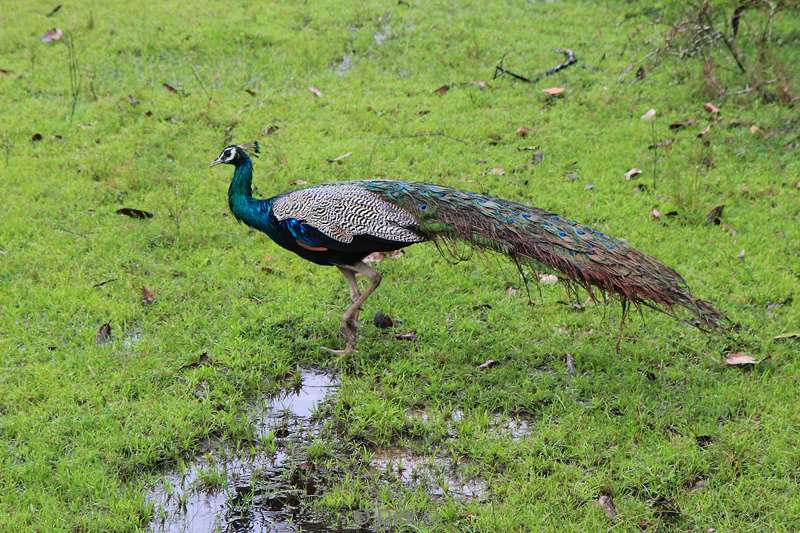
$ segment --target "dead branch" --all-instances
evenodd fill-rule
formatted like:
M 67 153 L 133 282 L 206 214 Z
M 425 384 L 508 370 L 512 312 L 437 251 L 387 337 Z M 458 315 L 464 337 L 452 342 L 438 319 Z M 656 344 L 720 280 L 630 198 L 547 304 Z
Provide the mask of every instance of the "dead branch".
M 556 48 L 555 52 L 565 54 L 565 61 L 551 68 L 545 72 L 533 78 L 529 78 L 506 69 L 504 65 L 505 54 L 495 68 L 493 79 L 496 79 L 504 75 L 508 75 L 515 79 L 528 83 L 537 83 L 546 76 L 550 76 L 559 72 L 576 63 L 577 59 L 573 51 L 567 48 Z
M 707 9 L 704 8 L 700 13 L 700 15 L 707 25 L 722 41 L 731 54 L 742 73 L 747 74 L 747 71 L 742 62 L 735 44 L 723 33 L 719 32 L 714 28 L 713 23 Z

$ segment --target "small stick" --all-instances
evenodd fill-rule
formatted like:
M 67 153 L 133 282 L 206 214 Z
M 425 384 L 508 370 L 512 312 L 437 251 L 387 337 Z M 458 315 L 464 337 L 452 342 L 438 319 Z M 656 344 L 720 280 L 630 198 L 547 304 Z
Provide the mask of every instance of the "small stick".
M 746 74 L 747 72 L 739 57 L 738 51 L 733 43 L 721 32 L 717 32 L 713 25 L 713 23 L 706 10 L 704 9 L 701 13 L 701 17 L 705 20 L 709 28 L 719 36 L 731 54 L 742 73 Z
M 497 65 L 492 79 L 496 79 L 502 75 L 506 74 L 517 80 L 532 84 L 538 82 L 543 78 L 554 74 L 578 62 L 575 55 L 571 49 L 565 48 L 558 48 L 554 50 L 559 53 L 563 53 L 566 57 L 566 61 L 551 68 L 544 73 L 534 78 L 529 78 L 506 69 L 503 64 L 504 62 L 505 54 Z

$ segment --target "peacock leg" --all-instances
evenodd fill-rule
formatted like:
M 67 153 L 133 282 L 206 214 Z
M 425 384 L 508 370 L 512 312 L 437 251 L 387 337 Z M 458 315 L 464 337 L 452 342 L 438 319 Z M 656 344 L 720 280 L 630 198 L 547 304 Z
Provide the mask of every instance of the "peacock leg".
M 342 266 L 338 266 L 340 271 L 346 279 L 350 293 L 351 303 L 355 302 L 360 295 L 360 294 L 354 271 Z
M 347 282 L 350 289 L 351 297 L 351 304 L 344 313 L 342 317 L 342 332 L 345 338 L 346 344 L 345 349 L 340 351 L 330 350 L 337 353 L 346 354 L 355 351 L 356 342 L 358 330 L 357 320 L 360 309 L 365 300 L 375 291 L 380 284 L 381 278 L 380 273 L 362 262 L 351 265 L 343 265 L 339 267 Z M 356 274 L 361 274 L 369 278 L 370 282 L 363 292 L 359 293 L 356 281 Z
M 357 273 L 361 274 L 369 278 L 370 282 L 366 289 L 355 299 L 351 305 L 345 312 L 343 316 L 343 320 L 347 320 L 354 327 L 354 338 L 358 328 L 357 321 L 358 315 L 361 307 L 368 297 L 377 289 L 381 282 L 382 278 L 380 273 L 363 262 L 359 262 L 352 266 L 353 270 Z

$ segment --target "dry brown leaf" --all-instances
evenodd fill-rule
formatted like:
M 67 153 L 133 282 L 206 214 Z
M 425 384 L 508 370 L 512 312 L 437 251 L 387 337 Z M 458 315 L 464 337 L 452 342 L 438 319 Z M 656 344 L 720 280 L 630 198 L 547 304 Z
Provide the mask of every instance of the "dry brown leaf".
M 474 80 L 470 83 L 474 86 L 480 89 L 480 90 L 484 90 L 488 88 L 488 84 L 485 81 L 481 80 Z
M 736 237 L 737 233 L 736 229 L 732 226 L 728 224 L 723 224 L 723 229 L 724 227 L 732 237 Z
M 334 158 L 325 160 L 329 163 L 340 163 L 345 159 L 351 156 L 353 152 L 347 152 L 345 153 L 340 155 Z
M 378 311 L 375 315 L 373 319 L 373 324 L 378 328 L 382 329 L 386 329 L 390 328 L 394 326 L 394 322 L 390 316 Z
M 546 95 L 551 96 L 556 96 L 561 94 L 566 90 L 562 87 L 550 87 L 552 88 L 547 88 L 543 89 L 543 91 Z
M 503 176 L 505 175 L 505 171 L 503 167 L 497 166 L 499 167 L 494 167 L 490 169 L 489 173 L 496 176 Z
M 178 93 L 178 90 L 173 86 L 168 83 L 164 82 L 162 85 L 164 89 L 171 93 L 176 94 Z
M 153 304 L 156 298 L 155 294 L 146 286 L 142 286 L 142 305 L 149 305 Z
M 689 490 L 698 490 L 704 488 L 706 485 L 706 481 L 703 479 L 697 479 L 687 483 L 686 488 Z
M 499 363 L 495 360 L 491 359 L 487 359 L 485 362 L 477 366 L 477 369 L 481 370 L 485 370 L 494 366 L 498 364 Z
M 450 86 L 448 85 L 443 85 L 433 91 L 433 93 L 440 96 L 445 94 L 446 93 L 450 90 Z
M 689 118 L 681 120 L 673 122 L 669 126 L 669 128 L 675 130 L 684 128 L 695 125 L 697 122 L 697 120 L 693 118 Z
M 627 171 L 624 175 L 625 179 L 629 180 L 641 174 L 642 174 L 642 170 L 634 167 Z
M 667 139 L 663 139 L 656 143 L 648 146 L 648 149 L 656 149 L 668 147 L 674 143 L 674 139 L 668 138 Z
M 721 111 L 720 110 L 716 105 L 710 102 L 706 102 L 703 106 L 706 111 L 712 114 L 717 114 Z
M 249 95 L 254 97 L 257 96 L 257 92 L 252 89 L 248 88 L 245 89 L 245 90 Z
M 654 208 L 653 208 L 650 213 L 650 219 L 656 221 L 654 220 L 659 220 L 661 217 L 661 213 L 658 209 Z
M 279 126 L 275 125 L 267 125 L 262 131 L 263 135 L 268 136 L 270 136 L 274 134 L 279 130 Z
M 698 133 L 697 137 L 699 138 L 703 138 L 710 132 L 711 128 L 711 124 L 708 124 L 705 128 Z
M 776 91 L 778 99 L 783 105 L 790 106 L 794 103 L 795 97 L 792 91 L 790 86 L 785 82 L 779 83 L 776 87 Z
M 512 286 L 507 286 L 506 289 L 506 293 L 508 296 L 512 296 L 516 295 L 517 291 L 517 289 Z
M 649 121 L 653 120 L 656 115 L 656 110 L 651 108 L 640 117 L 642 120 Z
M 180 370 L 191 369 L 196 368 L 207 365 L 212 364 L 212 360 L 207 352 L 203 352 L 199 357 L 197 361 L 183 365 L 178 369 Z
M 309 91 L 317 97 L 322 97 L 323 95 L 322 91 L 316 87 L 312 86 L 310 86 L 309 89 Z
M 742 352 L 736 352 L 727 355 L 725 359 L 725 363 L 730 366 L 745 365 L 754 365 L 759 362 L 752 356 L 746 353 Z
M 522 126 L 516 129 L 516 135 L 523 138 L 528 136 L 529 132 L 529 128 L 525 127 L 526 126 Z
M 608 518 L 612 520 L 616 517 L 617 513 L 612 499 L 609 495 L 601 494 L 597 501 L 597 505 L 602 509 Z
M 107 322 L 100 326 L 96 335 L 96 344 L 102 344 L 107 342 L 110 340 L 112 329 L 110 322 Z
M 60 28 L 52 28 L 42 35 L 41 40 L 44 43 L 49 43 L 58 41 L 62 39 L 63 35 L 63 30 Z
M 755 124 L 754 124 L 749 128 L 749 132 L 754 135 L 757 134 L 761 135 L 763 138 L 763 133 L 759 126 Z
M 116 214 L 124 215 L 132 218 L 143 219 L 148 219 L 154 217 L 153 213 L 146 211 L 134 208 L 129 208 L 126 207 L 116 210 Z
M 721 216 L 723 212 L 725 206 L 723 204 L 713 208 L 713 209 L 709 211 L 705 218 L 705 223 L 710 224 L 721 225 Z

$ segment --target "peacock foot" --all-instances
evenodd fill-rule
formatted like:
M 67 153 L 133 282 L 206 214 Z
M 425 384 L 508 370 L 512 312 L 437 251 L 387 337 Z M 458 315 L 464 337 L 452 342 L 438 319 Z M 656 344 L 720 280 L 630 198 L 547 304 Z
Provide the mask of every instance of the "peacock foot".
M 344 349 L 334 349 L 328 348 L 323 346 L 322 349 L 337 355 L 345 355 L 356 352 L 356 336 L 352 331 L 342 330 L 346 340 L 346 345 Z
M 356 351 L 353 346 L 347 346 L 343 349 L 334 349 L 323 346 L 321 346 L 321 349 L 328 352 L 339 356 L 348 355 Z

